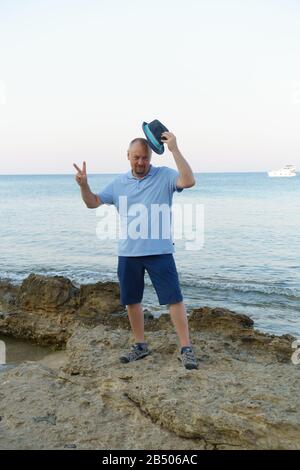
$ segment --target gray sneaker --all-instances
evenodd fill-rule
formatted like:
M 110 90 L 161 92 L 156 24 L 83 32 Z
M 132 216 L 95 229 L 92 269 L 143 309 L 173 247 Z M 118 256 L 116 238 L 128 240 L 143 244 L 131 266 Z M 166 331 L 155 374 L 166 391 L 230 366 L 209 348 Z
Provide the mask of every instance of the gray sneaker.
M 178 358 L 182 363 L 185 368 L 190 370 L 193 369 L 198 369 L 198 366 L 196 358 L 192 349 L 190 348 L 188 349 L 186 349 Z
M 143 358 L 149 355 L 152 352 L 147 348 L 149 347 L 145 347 L 142 349 L 139 348 L 138 345 L 134 344 L 131 350 L 127 352 L 124 352 L 119 358 L 122 363 L 126 363 L 138 360 Z

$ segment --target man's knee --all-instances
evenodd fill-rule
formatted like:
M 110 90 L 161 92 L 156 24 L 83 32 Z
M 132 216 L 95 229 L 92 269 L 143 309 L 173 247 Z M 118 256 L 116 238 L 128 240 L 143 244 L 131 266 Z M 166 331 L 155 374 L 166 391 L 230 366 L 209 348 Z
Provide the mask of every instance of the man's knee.
M 127 304 L 126 307 L 127 309 L 132 310 L 140 310 L 142 308 L 142 304 L 140 303 L 133 303 L 131 304 Z

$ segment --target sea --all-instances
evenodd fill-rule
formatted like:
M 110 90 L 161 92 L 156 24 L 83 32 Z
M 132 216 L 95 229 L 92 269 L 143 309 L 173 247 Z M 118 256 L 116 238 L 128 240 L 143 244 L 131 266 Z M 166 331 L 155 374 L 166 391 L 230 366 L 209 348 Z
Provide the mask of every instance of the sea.
M 190 230 L 185 233 L 184 226 L 175 240 L 175 260 L 187 311 L 203 306 L 227 308 L 252 318 L 257 329 L 273 334 L 292 334 L 300 339 L 300 176 L 289 178 L 271 178 L 265 173 L 197 173 L 195 186 L 174 194 L 173 202 L 176 207 L 195 209 L 190 218 Z M 102 206 L 97 209 L 88 209 L 81 199 L 80 190 L 73 174 L 53 175 L 0 175 L 0 280 L 8 280 L 19 285 L 30 273 L 67 276 L 77 285 L 105 281 L 117 281 L 117 237 L 106 236 L 103 224 L 104 217 L 108 217 L 110 227 L 116 213 L 114 206 Z M 154 289 L 146 273 L 143 306 L 157 316 L 167 312 L 167 306 L 160 306 Z M 117 174 L 94 174 L 89 176 L 89 185 L 94 193 L 100 192 Z M 189 243 L 193 234 L 199 235 L 198 243 Z M 197 208 L 200 215 L 197 222 Z

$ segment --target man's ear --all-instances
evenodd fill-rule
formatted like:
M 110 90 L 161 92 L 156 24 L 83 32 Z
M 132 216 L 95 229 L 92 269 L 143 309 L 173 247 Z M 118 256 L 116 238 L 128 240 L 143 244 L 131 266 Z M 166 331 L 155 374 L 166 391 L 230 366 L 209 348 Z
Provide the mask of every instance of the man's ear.
M 127 151 L 127 158 L 129 161 L 129 151 Z

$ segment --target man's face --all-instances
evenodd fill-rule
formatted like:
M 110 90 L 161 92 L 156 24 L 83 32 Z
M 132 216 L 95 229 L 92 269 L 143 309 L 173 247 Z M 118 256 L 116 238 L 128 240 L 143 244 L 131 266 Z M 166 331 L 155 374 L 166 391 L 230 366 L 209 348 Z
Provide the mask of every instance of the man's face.
M 143 145 L 137 142 L 137 143 L 132 144 L 131 148 L 129 149 L 127 154 L 132 170 L 134 176 L 141 177 L 145 176 L 148 172 L 150 167 L 151 158 L 151 154 L 149 150 Z

